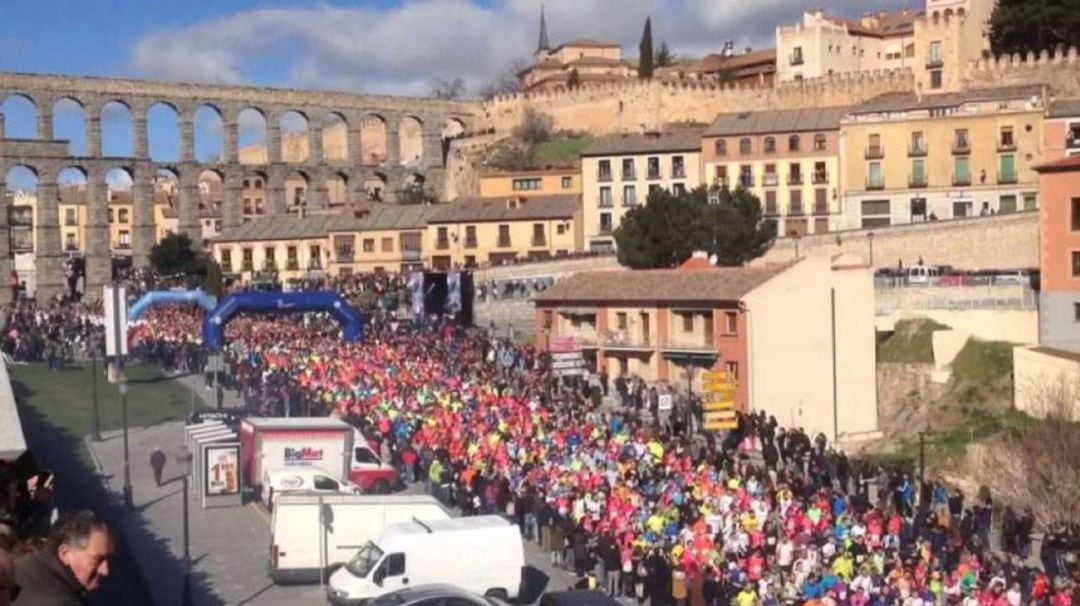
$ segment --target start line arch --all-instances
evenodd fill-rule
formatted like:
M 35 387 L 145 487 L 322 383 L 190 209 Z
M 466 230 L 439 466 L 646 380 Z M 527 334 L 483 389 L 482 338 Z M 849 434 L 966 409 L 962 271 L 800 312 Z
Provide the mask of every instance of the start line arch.
M 331 292 L 294 292 L 290 293 L 278 292 L 245 292 L 228 295 L 203 319 L 203 343 L 214 352 L 220 351 L 224 345 L 224 330 L 229 321 L 239 313 L 246 312 L 273 314 L 312 312 L 328 312 L 341 324 L 344 342 L 356 342 L 363 338 L 363 315 L 338 294 Z
M 216 299 L 202 290 L 169 290 L 167 291 L 151 291 L 142 296 L 129 310 L 128 317 L 128 322 L 134 322 L 138 320 L 152 307 L 164 304 L 178 304 L 195 303 L 208 313 L 213 311 L 216 305 Z

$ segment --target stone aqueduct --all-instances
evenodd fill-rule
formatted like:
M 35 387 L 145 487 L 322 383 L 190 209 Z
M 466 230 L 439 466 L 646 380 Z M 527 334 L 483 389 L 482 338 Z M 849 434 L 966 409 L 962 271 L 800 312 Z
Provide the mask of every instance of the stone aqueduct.
M 37 176 L 37 217 L 34 225 L 38 300 L 47 300 L 63 290 L 58 175 L 73 167 L 86 177 L 87 216 L 85 249 L 87 293 L 98 293 L 111 274 L 105 175 L 117 168 L 131 176 L 133 193 L 132 252 L 136 266 L 146 265 L 154 238 L 153 182 L 160 169 L 171 171 L 178 181 L 178 229 L 198 240 L 200 235 L 198 178 L 207 170 L 216 173 L 224 186 L 223 224 L 226 228 L 241 223 L 242 177 L 258 172 L 266 177 L 266 213 L 285 212 L 285 176 L 299 172 L 308 180 L 307 207 L 325 207 L 327 179 L 345 180 L 348 201 L 362 198 L 366 179 L 375 178 L 385 181 L 392 192 L 415 175 L 437 184 L 444 173 L 443 125 L 455 122 L 464 131 L 472 127 L 480 106 L 476 103 L 415 98 L 270 88 L 167 83 L 137 80 L 0 73 L 0 102 L 14 95 L 30 100 L 36 111 L 36 139 L 7 139 L 0 113 L 0 192 L 7 187 L 3 181 L 11 168 L 23 165 Z M 161 103 L 173 109 L 179 120 L 179 162 L 154 162 L 150 156 L 147 118 L 150 108 Z M 102 109 L 110 103 L 121 103 L 130 112 L 133 138 L 130 157 L 105 157 L 102 152 Z M 197 162 L 195 152 L 195 112 L 203 106 L 216 110 L 224 127 L 221 162 Z M 238 156 L 239 115 L 253 109 L 264 117 L 267 161 L 262 165 L 242 164 Z M 69 142 L 54 137 L 53 107 L 66 98 L 82 107 L 85 118 L 85 154 L 73 156 Z M 281 115 L 296 111 L 308 122 L 308 153 L 305 162 L 291 162 L 282 158 Z M 385 158 L 373 163 L 362 158 L 362 121 L 376 117 L 385 124 Z M 346 153 L 331 160 L 323 152 L 322 127 L 332 115 L 346 127 Z M 400 157 L 399 133 L 404 120 L 418 121 L 422 129 L 422 154 L 405 164 Z M 0 276 L 10 276 L 11 262 L 6 197 L 0 203 Z M 0 289 L 0 300 L 10 295 L 9 289 Z

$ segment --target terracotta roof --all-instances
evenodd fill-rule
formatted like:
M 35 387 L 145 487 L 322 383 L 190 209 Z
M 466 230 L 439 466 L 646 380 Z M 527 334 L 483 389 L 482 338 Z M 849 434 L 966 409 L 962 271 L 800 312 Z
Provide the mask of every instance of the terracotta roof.
M 704 136 L 730 136 L 734 135 L 835 130 L 839 130 L 841 118 L 848 112 L 846 107 L 829 107 L 791 110 L 776 110 L 719 114 L 704 132 Z
M 490 169 L 480 173 L 480 178 L 504 178 L 523 177 L 547 175 L 576 175 L 580 172 L 578 167 L 574 166 L 569 166 L 561 167 L 555 166 L 545 167 L 546 168 L 536 169 L 509 170 L 497 169 Z
M 1073 98 L 1071 99 L 1061 99 L 1052 101 L 1049 106 L 1048 115 L 1049 118 L 1073 117 L 1080 117 L 1080 98 Z
M 1040 173 L 1068 172 L 1080 170 L 1080 156 L 1072 156 L 1034 166 L 1034 170 Z
M 372 208 L 370 212 L 353 225 L 346 224 L 341 228 L 333 226 L 330 231 L 353 231 L 357 229 L 364 231 L 405 230 L 424 229 L 431 218 L 442 210 L 443 205 L 410 205 L 406 206 L 392 205 L 380 205 Z
M 582 156 L 621 155 L 686 151 L 700 151 L 702 129 L 681 129 L 668 132 L 643 134 L 616 134 L 599 137 L 595 139 L 581 152 Z
M 548 303 L 565 302 L 577 304 L 591 302 L 644 302 L 667 301 L 694 302 L 735 302 L 768 280 L 787 269 L 790 263 L 770 266 L 704 269 L 689 271 L 679 269 L 620 271 L 597 271 L 576 273 L 557 282 L 552 286 L 535 296 L 534 301 Z
M 776 49 L 765 49 L 748 53 L 726 57 L 720 54 L 709 54 L 696 63 L 692 70 L 703 73 L 711 73 L 726 70 L 743 70 L 753 66 L 759 66 L 767 68 L 771 66 L 774 72 L 776 61 Z
M 989 101 L 1001 101 L 1042 96 L 1042 87 L 1037 85 L 971 89 L 963 92 L 923 95 L 921 101 L 915 93 L 887 93 L 873 98 L 860 105 L 851 108 L 849 114 L 860 114 L 925 109 L 956 107 L 966 103 Z
M 894 36 L 909 35 L 914 32 L 914 22 L 924 13 L 908 10 L 898 12 L 884 12 L 868 16 L 868 19 L 877 20 L 877 24 L 873 26 L 867 26 L 860 20 L 850 19 L 826 15 L 824 19 L 838 25 L 845 25 L 852 34 L 881 38 Z
M 604 57 L 581 57 L 567 62 L 567 66 L 618 66 L 625 65 L 625 62 L 616 59 L 612 59 Z
M 225 230 L 213 239 L 214 242 L 234 242 L 313 239 L 326 238 L 331 230 L 340 230 L 350 226 L 358 230 L 359 220 L 350 212 L 342 213 L 310 215 L 303 217 L 292 214 L 281 214 L 259 218 L 239 226 Z
M 484 222 L 507 221 L 522 221 L 548 219 L 563 219 L 570 218 L 581 209 L 582 204 L 580 195 L 560 195 L 533 196 L 526 198 L 471 198 L 461 199 L 436 207 L 440 210 L 427 221 L 431 223 Z M 511 205 L 512 200 L 517 203 Z
M 556 52 L 562 48 L 571 47 L 596 48 L 621 48 L 621 45 L 615 43 L 591 39 L 582 38 L 566 42 L 557 47 L 553 52 Z

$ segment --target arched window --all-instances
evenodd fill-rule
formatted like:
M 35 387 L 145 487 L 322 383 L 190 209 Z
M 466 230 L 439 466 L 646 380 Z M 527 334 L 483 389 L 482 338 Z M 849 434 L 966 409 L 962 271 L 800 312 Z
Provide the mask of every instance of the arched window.
M 789 137 L 789 151 L 799 151 L 800 147 L 800 139 L 798 135 L 793 135 Z
M 716 156 L 726 156 L 726 139 L 716 139 L 714 146 L 714 151 Z
M 825 134 L 819 133 L 814 136 L 814 151 L 825 151 L 827 144 L 827 140 Z
M 750 138 L 741 138 L 739 144 L 739 151 L 740 155 L 749 155 L 752 151 L 752 146 Z
M 766 137 L 764 140 L 764 153 L 770 154 L 775 153 L 776 149 L 776 143 L 774 137 Z

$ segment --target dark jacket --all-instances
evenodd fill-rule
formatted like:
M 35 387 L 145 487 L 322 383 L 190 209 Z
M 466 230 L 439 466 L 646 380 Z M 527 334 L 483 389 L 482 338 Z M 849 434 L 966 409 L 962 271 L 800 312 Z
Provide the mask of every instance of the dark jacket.
M 82 606 L 86 604 L 81 586 L 67 567 L 60 562 L 54 551 L 47 549 L 41 552 L 23 557 L 16 564 L 16 580 L 22 591 L 14 602 L 12 606 Z

